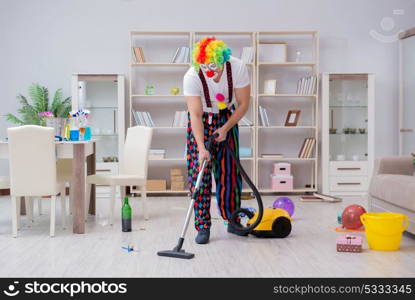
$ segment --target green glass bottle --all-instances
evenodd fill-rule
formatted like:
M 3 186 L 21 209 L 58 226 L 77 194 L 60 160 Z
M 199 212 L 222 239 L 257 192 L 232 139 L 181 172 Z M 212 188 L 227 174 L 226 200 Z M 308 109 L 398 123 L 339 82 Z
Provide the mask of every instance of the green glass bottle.
M 124 197 L 124 202 L 121 210 L 122 214 L 122 231 L 125 232 L 131 232 L 132 230 L 132 211 L 131 206 L 130 206 L 128 201 L 128 197 Z

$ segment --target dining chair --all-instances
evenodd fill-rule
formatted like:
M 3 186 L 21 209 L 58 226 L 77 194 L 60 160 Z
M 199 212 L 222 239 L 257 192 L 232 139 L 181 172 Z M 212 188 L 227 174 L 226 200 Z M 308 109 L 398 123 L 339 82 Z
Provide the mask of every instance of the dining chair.
M 0 176 L 0 189 L 9 189 L 10 187 L 10 181 L 8 177 L 6 176 Z
M 65 218 L 66 214 L 65 203 L 65 185 L 59 179 L 57 175 L 56 158 L 56 149 L 54 141 L 54 129 L 52 128 L 33 125 L 27 125 L 19 127 L 8 128 L 8 138 L 10 174 L 10 191 L 12 202 L 12 233 L 13 237 L 17 237 L 17 232 L 20 221 L 20 197 L 25 197 L 26 201 L 27 214 L 29 221 L 33 221 L 33 198 L 50 196 L 50 237 L 54 236 L 55 232 L 55 219 L 56 195 L 61 194 L 61 213 L 63 227 L 65 227 Z
M 63 181 L 65 185 L 66 185 L 70 188 L 71 188 L 72 176 L 72 159 L 58 159 L 57 162 L 57 174 L 59 181 Z M 42 198 L 38 198 L 38 210 L 40 216 L 42 213 Z M 70 205 L 69 210 L 71 214 L 72 212 L 72 208 L 73 202 L 71 197 L 71 193 L 69 193 L 70 201 Z
M 116 186 L 120 186 L 121 191 L 125 186 L 136 186 L 140 188 L 143 205 L 144 216 L 147 221 L 149 217 L 147 206 L 146 183 L 147 179 L 148 161 L 150 147 L 153 133 L 152 128 L 143 126 L 128 127 L 124 148 L 123 158 L 120 165 L 120 170 L 118 175 L 109 175 L 97 174 L 87 176 L 87 198 L 89 203 L 92 184 L 101 185 L 110 185 L 109 210 L 109 223 L 113 225 L 113 217 L 116 194 Z

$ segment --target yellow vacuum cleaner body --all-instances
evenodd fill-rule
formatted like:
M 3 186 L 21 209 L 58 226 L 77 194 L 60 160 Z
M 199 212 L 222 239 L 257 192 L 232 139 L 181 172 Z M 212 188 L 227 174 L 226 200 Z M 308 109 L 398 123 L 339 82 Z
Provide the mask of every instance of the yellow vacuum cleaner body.
M 252 234 L 258 237 L 283 238 L 287 237 L 291 231 L 291 218 L 286 210 L 281 209 L 277 208 L 265 208 L 261 222 L 251 231 Z M 254 215 L 247 223 L 248 226 L 254 223 L 258 215 L 257 211 Z

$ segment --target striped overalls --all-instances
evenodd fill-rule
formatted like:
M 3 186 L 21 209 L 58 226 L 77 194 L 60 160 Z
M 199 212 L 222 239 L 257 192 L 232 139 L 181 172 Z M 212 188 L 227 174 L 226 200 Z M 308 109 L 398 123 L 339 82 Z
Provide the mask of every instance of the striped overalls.
M 216 186 L 216 195 L 219 213 L 224 220 L 228 220 L 234 211 L 240 207 L 241 200 L 242 180 L 241 175 L 237 167 L 224 143 L 228 143 L 239 158 L 239 136 L 238 125 L 236 125 L 228 131 L 226 141 L 218 143 L 214 142 L 210 150 L 211 160 L 205 169 L 203 178 L 200 190 L 194 204 L 195 220 L 195 227 L 197 231 L 203 228 L 210 228 L 211 224 L 210 205 L 211 199 L 212 177 L 211 175 L 213 170 Z M 193 192 L 199 170 L 198 151 L 197 144 L 192 131 L 190 119 L 190 114 L 188 114 L 187 139 L 187 161 L 188 179 L 190 191 Z M 204 112 L 202 119 L 204 126 L 204 141 L 206 146 L 209 137 L 219 128 L 225 124 L 232 114 L 233 107 L 218 111 L 220 113 Z M 228 83 L 229 99 L 228 103 L 232 103 L 233 85 L 231 64 L 226 61 L 226 71 Z M 199 76 L 202 83 L 206 106 L 210 108 L 212 107 L 207 83 L 202 71 L 200 69 Z

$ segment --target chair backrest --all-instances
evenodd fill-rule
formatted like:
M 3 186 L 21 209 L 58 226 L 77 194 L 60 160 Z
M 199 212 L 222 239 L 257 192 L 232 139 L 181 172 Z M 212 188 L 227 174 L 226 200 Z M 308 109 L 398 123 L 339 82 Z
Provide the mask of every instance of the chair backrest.
M 153 129 L 149 127 L 141 126 L 136 126 L 128 128 L 124 148 L 123 166 L 122 166 L 120 174 L 131 175 L 136 175 L 147 179 L 148 160 L 150 147 L 152 139 Z
M 56 181 L 57 177 L 56 172 L 56 153 L 54 139 L 54 129 L 52 128 L 30 125 L 8 128 L 9 165 L 10 163 L 10 190 L 12 196 L 31 196 L 56 195 L 57 191 L 57 186 Z

